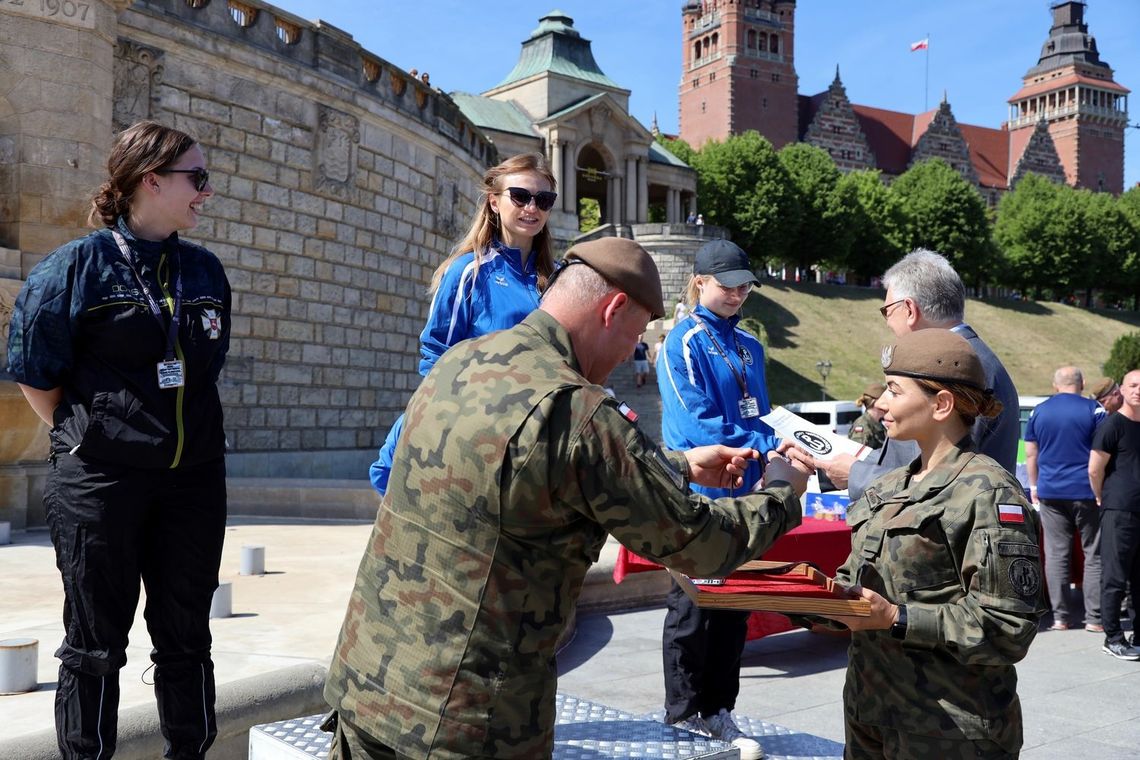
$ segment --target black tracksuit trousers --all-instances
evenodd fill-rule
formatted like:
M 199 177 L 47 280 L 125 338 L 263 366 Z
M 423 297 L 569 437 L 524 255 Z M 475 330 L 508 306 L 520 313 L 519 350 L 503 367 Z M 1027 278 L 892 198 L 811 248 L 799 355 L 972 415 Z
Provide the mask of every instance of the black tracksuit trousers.
M 145 621 L 151 638 L 156 698 L 167 758 L 202 758 L 216 736 L 213 665 L 210 655 L 209 611 L 218 576 L 226 520 L 225 460 L 167 470 L 140 469 L 62 454 L 54 455 L 44 497 L 47 520 L 63 582 L 65 640 L 56 653 L 61 661 L 55 705 L 57 737 L 64 760 L 101 760 L 112 757 L 116 745 L 119 672 L 126 662 L 126 648 L 139 597 L 140 578 L 146 589 Z

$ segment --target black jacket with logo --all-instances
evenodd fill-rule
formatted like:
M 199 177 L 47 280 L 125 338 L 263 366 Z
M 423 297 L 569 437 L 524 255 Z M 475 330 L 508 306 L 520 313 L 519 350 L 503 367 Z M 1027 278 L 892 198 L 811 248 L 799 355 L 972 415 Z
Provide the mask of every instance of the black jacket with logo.
M 231 291 L 220 261 L 204 247 L 180 241 L 175 233 L 161 243 L 136 239 L 121 218 L 116 226 L 134 253 L 137 271 L 163 312 L 161 326 L 108 227 L 59 247 L 33 269 L 16 302 L 10 327 L 8 352 L 10 373 L 17 382 L 43 390 L 62 387 L 63 399 L 55 412 L 51 440 L 53 452 L 74 451 L 83 457 L 147 468 L 169 468 L 198 464 L 223 456 L 225 445 L 221 405 L 216 385 L 229 345 Z M 185 385 L 177 389 L 159 389 L 156 365 L 165 358 L 176 276 L 180 269 L 182 278 L 182 304 L 174 354 L 184 362 Z

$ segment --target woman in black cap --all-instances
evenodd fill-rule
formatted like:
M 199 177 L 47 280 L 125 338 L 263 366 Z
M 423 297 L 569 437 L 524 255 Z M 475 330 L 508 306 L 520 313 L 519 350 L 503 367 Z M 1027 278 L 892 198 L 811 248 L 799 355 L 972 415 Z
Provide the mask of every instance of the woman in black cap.
M 1043 613 L 1038 521 L 1017 480 L 990 458 L 973 451 L 969 433 L 976 417 L 996 415 L 1001 406 L 985 387 L 985 372 L 968 342 L 948 330 L 926 329 L 902 336 L 881 356 L 887 389 L 880 404 L 886 406 L 885 422 L 890 438 L 917 441 L 921 456 L 875 482 L 848 511 L 853 550 L 836 577 L 871 603 L 869 617 L 834 617 L 853 631 L 844 696 L 847 758 L 1016 758 L 1022 743 L 1022 722 L 1014 664 L 1025 656 Z
M 657 359 L 657 377 L 662 399 L 662 434 L 666 447 L 676 450 L 716 443 L 757 449 L 764 457 L 778 445 L 776 434 L 759 418 L 770 411 L 764 369 L 764 350 L 756 338 L 739 327 L 740 311 L 753 287 L 758 284 L 746 253 L 728 240 L 714 240 L 699 248 L 687 294 L 690 313 L 672 328 Z M 667 598 L 667 613 L 663 633 L 666 722 L 727 741 L 738 749 L 745 760 L 764 756 L 759 743 L 741 733 L 731 715 L 739 690 L 740 659 L 746 636 L 749 612 L 699 609 L 674 582 Z M 746 473 L 741 489 L 693 488 L 712 498 L 747 493 L 761 478 L 760 462 L 754 462 Z

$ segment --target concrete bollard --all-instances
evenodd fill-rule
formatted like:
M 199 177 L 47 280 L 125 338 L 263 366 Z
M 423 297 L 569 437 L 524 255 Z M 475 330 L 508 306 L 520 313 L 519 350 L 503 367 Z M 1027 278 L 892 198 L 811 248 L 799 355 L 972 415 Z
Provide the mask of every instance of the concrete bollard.
M 33 638 L 14 638 L 0 641 L 0 694 L 15 694 L 33 691 L 38 688 L 37 661 L 38 655 L 38 640 Z
M 11 523 L 8 521 L 0 521 L 0 545 L 7 545 L 11 543 Z
M 240 575 L 263 575 L 265 572 L 265 547 L 262 545 L 243 545 L 241 549 L 240 568 Z
M 216 618 L 226 618 L 232 616 L 232 582 L 221 582 L 213 594 L 209 616 L 211 619 Z

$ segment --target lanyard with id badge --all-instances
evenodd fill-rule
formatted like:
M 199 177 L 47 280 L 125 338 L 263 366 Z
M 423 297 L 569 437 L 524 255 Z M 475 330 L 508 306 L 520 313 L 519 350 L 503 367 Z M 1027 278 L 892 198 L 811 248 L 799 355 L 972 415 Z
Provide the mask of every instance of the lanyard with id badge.
M 124 237 L 116 229 L 112 233 L 129 268 L 137 281 L 148 304 L 150 311 L 166 334 L 167 339 L 164 360 L 157 362 L 157 380 L 160 389 L 176 389 L 185 386 L 185 376 L 184 363 L 174 355 L 181 309 L 182 279 L 180 260 L 176 253 L 176 272 L 174 284 L 174 298 L 171 318 L 168 325 L 163 317 L 161 309 L 137 269 L 133 254 Z
M 738 402 L 738 408 L 742 419 L 752 419 L 761 417 L 758 399 L 749 394 L 744 370 L 744 359 L 738 344 L 738 354 L 741 354 L 741 370 L 737 370 L 713 333 L 701 318 L 692 313 L 693 318 L 707 335 L 718 353 L 728 366 L 741 391 L 742 397 Z

